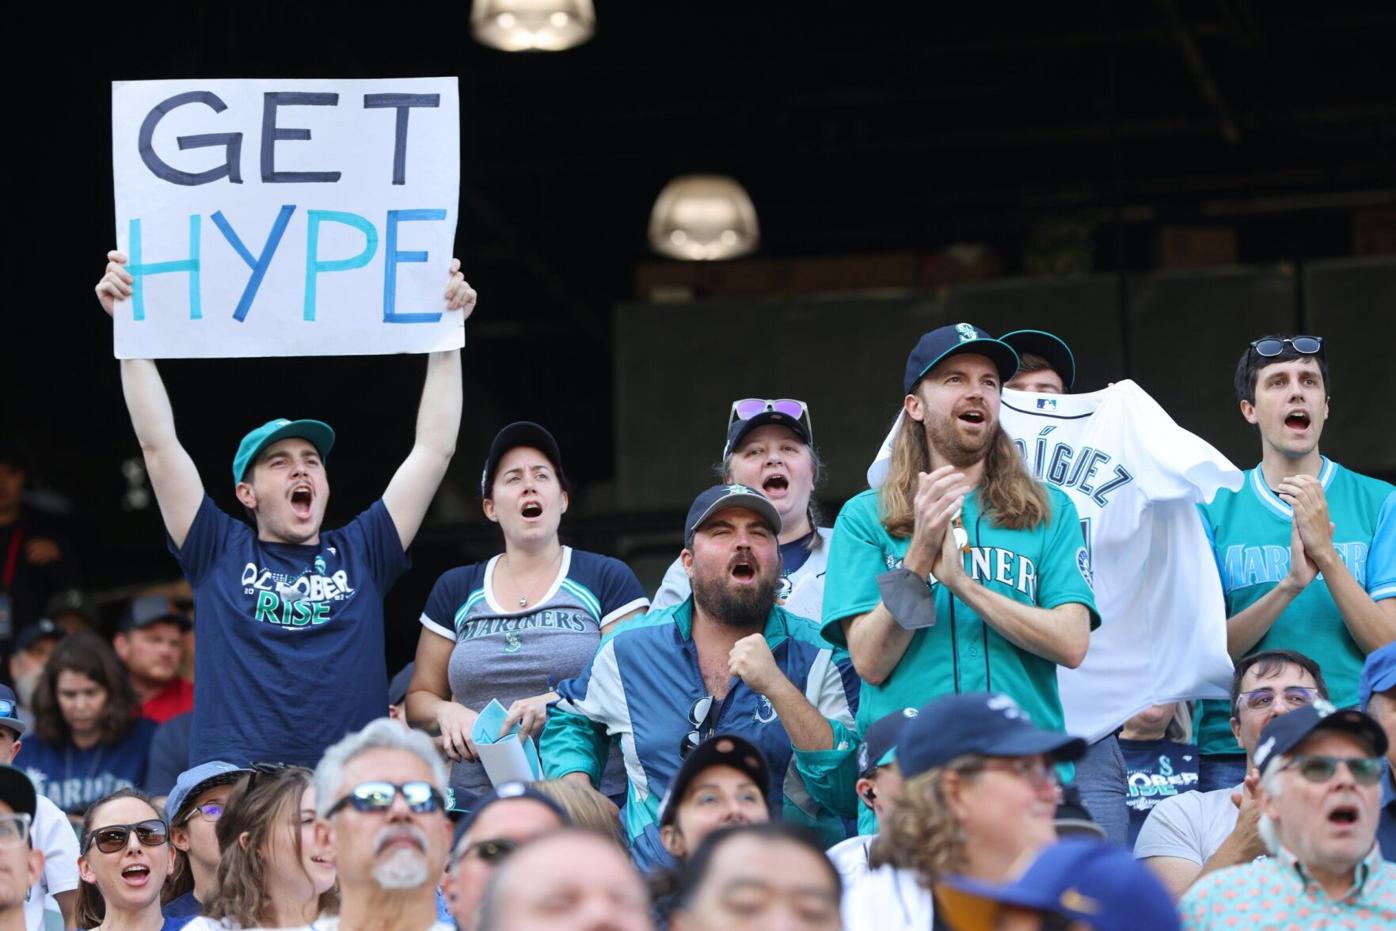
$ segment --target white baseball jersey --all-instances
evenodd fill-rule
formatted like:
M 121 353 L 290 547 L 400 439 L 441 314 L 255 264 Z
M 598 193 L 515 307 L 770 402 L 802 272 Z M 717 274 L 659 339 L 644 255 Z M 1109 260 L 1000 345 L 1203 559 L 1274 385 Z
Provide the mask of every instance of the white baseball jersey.
M 1092 634 L 1086 660 L 1079 669 L 1058 668 L 1058 682 L 1068 731 L 1093 741 L 1115 730 L 1127 719 L 1150 705 L 1192 698 L 1227 697 L 1233 667 L 1227 652 L 1225 604 L 1212 553 L 1196 505 L 1211 500 L 1220 488 L 1240 489 L 1244 474 L 1211 445 L 1178 426 L 1142 388 L 1128 380 L 1094 393 L 1065 395 L 1002 391 L 1001 424 L 1021 450 L 1030 471 L 1044 482 L 1061 487 L 1076 505 L 1090 552 L 1096 602 L 1103 624 Z

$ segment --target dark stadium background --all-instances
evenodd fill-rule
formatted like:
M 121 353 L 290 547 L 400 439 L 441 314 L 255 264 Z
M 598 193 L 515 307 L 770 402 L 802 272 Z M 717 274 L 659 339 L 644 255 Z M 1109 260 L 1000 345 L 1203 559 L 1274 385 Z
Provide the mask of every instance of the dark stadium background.
M 650 205 L 669 177 L 693 170 L 735 175 L 759 210 L 765 259 L 933 252 L 955 242 L 985 243 L 1000 259 L 1002 277 L 1023 275 L 1055 216 L 1085 218 L 1084 260 L 1094 274 L 1146 274 L 1157 267 L 1160 227 L 1223 224 L 1235 232 L 1237 263 L 1302 272 L 1306 264 L 1364 252 L 1355 212 L 1377 217 L 1376 251 L 1391 250 L 1396 164 L 1396 8 L 1388 2 L 1104 2 L 1073 4 L 597 3 L 598 33 L 586 46 L 559 54 L 505 54 L 471 39 L 466 1 L 355 6 L 298 2 L 223 4 L 157 1 L 88 11 L 59 4 L 8 5 L 2 15 L 9 48 L 5 159 L 4 433 L 25 441 L 37 464 L 32 483 L 66 498 L 90 588 L 107 596 L 175 575 L 154 508 L 124 510 L 121 462 L 138 454 L 121 399 L 108 325 L 91 294 L 113 236 L 109 96 L 113 78 L 460 76 L 463 197 L 456 249 L 482 298 L 465 353 L 465 414 L 448 496 L 415 549 L 416 566 L 389 598 L 390 664 L 410 656 L 421 602 L 439 570 L 493 553 L 497 541 L 473 500 L 485 443 L 509 419 L 537 418 L 555 429 L 577 492 L 563 538 L 605 551 L 630 532 L 678 541 L 682 507 L 618 508 L 617 447 L 640 463 L 666 445 L 665 435 L 618 436 L 616 393 L 621 382 L 661 405 L 675 384 L 711 377 L 704 360 L 671 345 L 648 356 L 644 369 L 615 375 L 614 308 L 636 299 L 637 266 L 657 260 L 644 241 Z M 238 436 L 270 416 L 318 416 L 334 424 L 341 438 L 330 463 L 332 524 L 370 502 L 409 447 L 424 360 L 410 357 L 162 362 L 183 437 L 220 504 L 233 505 L 224 475 Z M 1206 330 L 1163 323 L 1146 345 L 1093 370 L 1093 389 L 1152 360 L 1187 365 Z M 1330 357 L 1388 373 L 1394 317 L 1378 313 Z M 716 459 L 723 412 L 673 406 L 673 433 L 706 435 Z M 1381 408 L 1391 425 L 1391 380 L 1348 384 L 1343 403 Z M 1390 478 L 1396 470 L 1396 437 L 1368 449 L 1352 466 Z M 1249 467 L 1256 445 L 1237 420 L 1232 438 L 1207 437 Z M 845 473 L 823 491 L 830 511 L 858 478 Z M 696 491 L 703 463 L 693 473 L 648 475 Z M 1351 437 L 1336 429 L 1323 443 L 1340 460 Z M 880 395 L 894 407 L 899 357 Z M 857 339 L 855 319 L 829 341 Z

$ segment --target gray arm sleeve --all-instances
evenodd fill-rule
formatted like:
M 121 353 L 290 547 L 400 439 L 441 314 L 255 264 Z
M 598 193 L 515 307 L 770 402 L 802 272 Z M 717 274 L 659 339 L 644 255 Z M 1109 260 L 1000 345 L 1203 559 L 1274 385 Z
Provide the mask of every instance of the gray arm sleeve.
M 933 627 L 936 622 L 934 599 L 925 581 L 903 566 L 891 571 L 879 574 L 876 579 L 883 603 L 899 626 L 911 630 Z

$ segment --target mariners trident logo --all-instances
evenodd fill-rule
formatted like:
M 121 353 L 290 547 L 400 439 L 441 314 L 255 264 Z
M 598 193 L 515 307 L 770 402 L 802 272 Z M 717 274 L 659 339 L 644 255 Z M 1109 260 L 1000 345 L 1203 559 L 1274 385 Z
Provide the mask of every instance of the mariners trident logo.
M 979 338 L 974 326 L 967 323 L 959 323 L 954 327 L 961 343 L 975 340 Z

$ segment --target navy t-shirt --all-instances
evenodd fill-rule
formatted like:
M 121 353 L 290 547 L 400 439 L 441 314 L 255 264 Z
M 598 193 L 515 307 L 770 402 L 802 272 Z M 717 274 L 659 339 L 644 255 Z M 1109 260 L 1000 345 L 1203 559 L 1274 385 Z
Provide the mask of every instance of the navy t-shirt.
M 797 571 L 807 560 L 810 554 L 810 542 L 816 531 L 812 532 L 788 543 L 780 544 L 780 550 L 782 562 L 782 575 L 787 577 Z
M 172 928 L 181 928 L 191 920 L 202 914 L 202 905 L 194 896 L 193 889 L 164 904 L 161 909 L 162 916 L 165 920 L 162 931 Z
M 137 719 L 124 737 L 115 744 L 100 743 L 87 749 L 79 749 L 69 741 L 59 745 L 50 744 L 33 735 L 25 737 L 14 765 L 26 771 L 40 794 L 48 796 L 64 813 L 81 815 L 91 803 L 118 789 L 129 787 L 139 788 L 144 784 L 150 744 L 157 725 L 146 719 Z
M 1166 799 L 1198 788 L 1198 771 L 1199 751 L 1195 745 L 1178 743 L 1164 739 L 1148 741 L 1128 740 L 1120 738 L 1118 742 L 1126 762 L 1128 791 L 1127 804 L 1130 813 L 1129 844 L 1131 850 L 1142 825 L 1153 808 Z
M 318 545 L 259 542 L 254 529 L 220 511 L 206 494 L 182 547 L 170 546 L 194 590 L 197 639 L 194 718 L 189 755 L 189 766 L 216 759 L 238 764 L 275 760 L 314 768 L 328 746 L 386 713 L 387 680 L 384 653 L 383 598 L 393 583 L 410 565 L 390 516 L 381 499 L 341 529 L 322 532 Z

